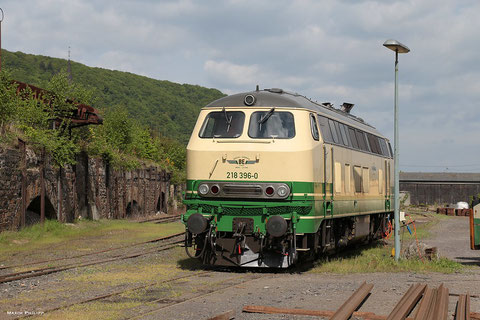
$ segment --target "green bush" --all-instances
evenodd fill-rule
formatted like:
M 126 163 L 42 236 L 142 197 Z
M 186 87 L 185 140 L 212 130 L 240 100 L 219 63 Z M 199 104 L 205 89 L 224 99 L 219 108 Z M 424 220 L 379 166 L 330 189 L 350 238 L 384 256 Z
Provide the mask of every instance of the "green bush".
M 61 167 L 66 165 L 75 163 L 76 154 L 82 150 L 93 156 L 99 156 L 110 162 L 117 169 L 133 169 L 145 164 L 159 165 L 173 173 L 173 183 L 179 183 L 185 181 L 185 148 L 183 144 L 171 139 L 152 135 L 150 128 L 133 119 L 125 106 L 114 106 L 105 113 L 103 125 L 92 126 L 70 130 L 68 117 L 77 109 L 71 101 L 90 105 L 95 98 L 94 91 L 70 82 L 66 74 L 62 72 L 54 75 L 46 85 L 48 92 L 40 99 L 28 88 L 17 95 L 17 88 L 8 72 L 3 71 L 0 75 L 0 127 L 2 136 L 6 136 L 8 131 L 27 141 L 29 145 L 39 150 L 43 150 L 52 157 L 56 165 Z M 54 119 L 64 119 L 59 122 Z M 55 123 L 56 129 L 52 129 Z

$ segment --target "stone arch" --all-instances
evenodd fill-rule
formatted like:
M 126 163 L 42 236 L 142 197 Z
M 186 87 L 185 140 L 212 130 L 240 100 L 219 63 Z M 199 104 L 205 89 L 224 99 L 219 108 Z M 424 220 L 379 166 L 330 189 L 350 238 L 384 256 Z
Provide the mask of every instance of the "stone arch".
M 158 212 L 165 212 L 166 214 L 166 195 L 164 191 L 162 191 L 159 196 L 157 201 L 156 210 Z
M 26 225 L 31 225 L 40 222 L 41 214 L 41 196 L 37 196 L 31 201 L 26 210 L 25 217 L 25 221 Z M 45 219 L 50 219 L 52 220 L 57 219 L 57 214 L 54 207 L 51 202 L 49 198 L 45 195 Z
M 136 200 L 132 200 L 127 204 L 126 213 L 126 217 L 129 217 L 137 215 L 141 210 L 141 208 L 137 201 Z

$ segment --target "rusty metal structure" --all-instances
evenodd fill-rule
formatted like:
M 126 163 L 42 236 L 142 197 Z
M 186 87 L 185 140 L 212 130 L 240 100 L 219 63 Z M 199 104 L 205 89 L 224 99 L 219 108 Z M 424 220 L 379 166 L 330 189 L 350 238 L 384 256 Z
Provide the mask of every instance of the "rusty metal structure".
M 71 114 L 64 117 L 55 119 L 56 128 L 60 125 L 63 120 L 69 120 L 69 128 L 75 128 L 88 125 L 98 125 L 103 123 L 103 120 L 98 111 L 98 110 L 89 105 L 82 104 L 75 101 L 69 98 L 66 102 L 76 107 L 76 110 L 73 110 Z M 48 105 L 53 108 L 51 101 L 49 101 L 49 97 L 54 94 L 42 88 L 37 87 L 33 85 L 25 83 L 20 81 L 14 80 L 14 83 L 17 87 L 17 93 L 23 92 L 26 90 L 30 90 L 35 98 L 44 101 Z
M 103 123 L 103 119 L 99 114 L 98 110 L 88 105 L 78 103 L 71 99 L 67 99 L 67 103 L 71 104 L 77 108 L 72 108 L 71 113 L 53 119 L 53 129 L 59 128 L 66 122 L 66 128 L 71 134 L 71 129 L 89 125 L 99 125 Z M 17 94 L 28 92 L 32 94 L 34 98 L 42 101 L 52 108 L 56 108 L 50 100 L 55 94 L 44 89 L 16 80 L 12 80 L 16 87 Z M 18 140 L 23 154 L 22 161 L 22 201 L 21 228 L 25 227 L 25 218 L 27 206 L 26 201 L 26 158 L 26 142 Z M 40 170 L 40 212 L 40 221 L 42 224 L 45 220 L 45 152 L 42 151 Z M 62 198 L 62 187 L 61 182 L 62 168 L 59 168 L 58 191 L 59 198 Z M 59 220 L 61 220 L 62 206 L 62 202 L 58 200 L 58 206 L 57 211 L 59 215 Z

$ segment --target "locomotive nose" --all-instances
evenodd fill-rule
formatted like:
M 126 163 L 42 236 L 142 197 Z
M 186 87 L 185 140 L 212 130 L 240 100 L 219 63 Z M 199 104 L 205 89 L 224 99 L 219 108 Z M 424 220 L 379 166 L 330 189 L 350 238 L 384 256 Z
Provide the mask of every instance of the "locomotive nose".
M 187 221 L 187 225 L 188 231 L 189 231 L 194 234 L 199 234 L 203 232 L 207 229 L 208 221 L 199 213 L 195 213 L 190 216 Z

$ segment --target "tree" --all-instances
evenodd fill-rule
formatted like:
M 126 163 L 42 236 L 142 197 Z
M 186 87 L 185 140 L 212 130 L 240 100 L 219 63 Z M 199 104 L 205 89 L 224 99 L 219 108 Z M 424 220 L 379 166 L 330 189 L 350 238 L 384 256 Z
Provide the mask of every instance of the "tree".
M 0 73 L 0 133 L 2 136 L 6 134 L 7 126 L 11 124 L 14 120 L 17 114 L 17 107 L 19 98 L 16 93 L 16 86 L 12 83 L 11 79 L 11 75 L 6 71 L 2 70 Z

